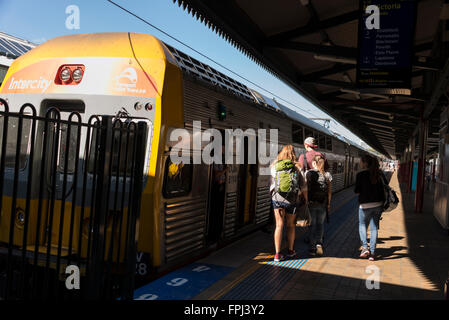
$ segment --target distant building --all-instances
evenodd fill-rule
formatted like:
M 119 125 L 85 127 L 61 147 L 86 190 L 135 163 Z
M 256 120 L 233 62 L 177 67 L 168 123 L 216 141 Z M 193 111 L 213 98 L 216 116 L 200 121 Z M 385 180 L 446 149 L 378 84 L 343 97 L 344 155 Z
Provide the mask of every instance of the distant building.
M 9 67 L 14 60 L 28 51 L 37 46 L 30 42 L 7 34 L 0 32 L 0 84 L 2 83 L 5 76 Z

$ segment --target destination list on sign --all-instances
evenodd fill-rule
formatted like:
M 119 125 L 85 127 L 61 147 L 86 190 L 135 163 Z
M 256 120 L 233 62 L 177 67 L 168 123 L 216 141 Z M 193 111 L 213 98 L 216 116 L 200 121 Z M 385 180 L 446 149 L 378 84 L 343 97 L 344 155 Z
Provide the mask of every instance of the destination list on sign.
M 416 6 L 414 1 L 397 1 L 397 3 L 393 3 L 380 0 L 371 0 L 368 4 L 375 5 L 379 8 L 378 23 L 378 27 L 368 27 L 372 13 L 366 12 L 367 5 L 366 1 L 361 1 L 361 7 L 362 9 L 359 32 L 359 55 L 357 73 L 357 84 L 360 89 L 373 89 L 377 92 L 383 89 L 409 89 L 410 87 L 412 45 Z

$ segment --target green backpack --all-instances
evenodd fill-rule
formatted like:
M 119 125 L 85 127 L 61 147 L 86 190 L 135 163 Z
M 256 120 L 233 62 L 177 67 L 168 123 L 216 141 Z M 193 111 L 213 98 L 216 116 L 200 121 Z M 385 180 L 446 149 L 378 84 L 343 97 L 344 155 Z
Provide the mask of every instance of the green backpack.
M 297 192 L 299 190 L 298 183 L 298 175 L 296 169 L 295 171 L 295 166 L 291 160 L 279 160 L 275 165 L 275 173 L 276 171 L 275 180 L 275 192 L 283 196 L 287 196 L 291 193 Z

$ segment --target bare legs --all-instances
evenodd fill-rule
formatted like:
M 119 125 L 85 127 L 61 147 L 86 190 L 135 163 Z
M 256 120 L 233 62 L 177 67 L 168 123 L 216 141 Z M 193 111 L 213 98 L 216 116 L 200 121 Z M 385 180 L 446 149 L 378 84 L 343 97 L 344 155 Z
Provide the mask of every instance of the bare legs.
M 296 229 L 295 231 L 296 223 L 296 214 L 286 214 L 287 230 L 288 244 L 288 248 L 289 250 L 293 250 L 294 248 L 295 237 Z
M 284 209 L 274 209 L 275 215 L 276 226 L 274 234 L 275 249 L 277 254 L 281 251 L 282 239 L 282 234 L 284 226 L 284 218 L 285 216 L 287 230 L 286 230 L 288 241 L 288 247 L 291 251 L 294 249 L 296 218 L 296 214 L 286 214 Z

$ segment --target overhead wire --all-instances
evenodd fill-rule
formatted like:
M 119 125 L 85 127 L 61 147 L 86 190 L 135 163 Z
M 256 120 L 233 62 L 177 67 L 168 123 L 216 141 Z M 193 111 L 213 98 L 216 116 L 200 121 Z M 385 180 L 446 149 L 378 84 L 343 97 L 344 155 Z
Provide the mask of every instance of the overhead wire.
M 248 82 L 267 93 L 287 103 L 295 108 L 307 113 L 315 117 L 317 117 L 316 115 L 306 110 L 299 107 L 293 103 L 277 95 L 257 84 L 225 66 L 197 50 L 180 40 L 171 35 L 148 21 L 122 6 L 111 0 L 105 0 L 118 8 L 131 15 L 158 31 L 171 39 L 184 46 L 206 59 L 210 61 L 231 73 Z
M 180 40 L 158 27 L 131 11 L 127 9 L 115 2 L 111 0 L 105 0 L 120 9 L 129 14 L 163 34 L 178 43 L 196 53 L 202 57 L 208 60 L 224 69 L 238 77 L 246 81 L 251 84 L 276 98 L 280 99 L 294 108 L 305 112 L 314 117 L 319 117 L 307 110 L 303 109 L 299 107 L 293 103 L 277 95 L 266 89 L 254 82 L 248 79 L 220 63 Z M 336 125 L 341 125 L 333 119 L 332 119 Z

